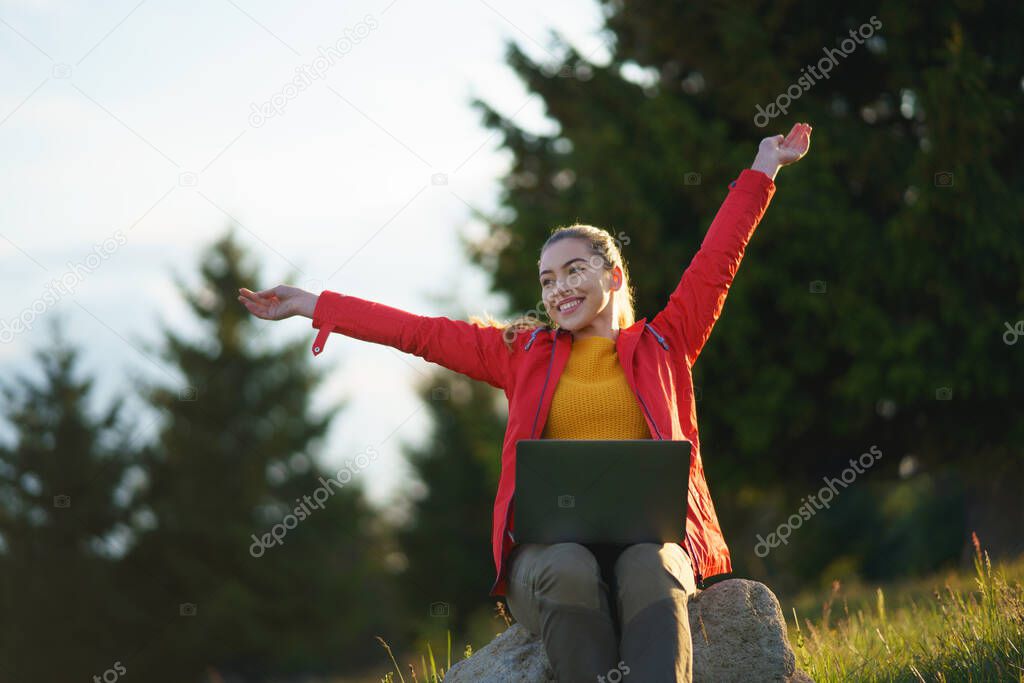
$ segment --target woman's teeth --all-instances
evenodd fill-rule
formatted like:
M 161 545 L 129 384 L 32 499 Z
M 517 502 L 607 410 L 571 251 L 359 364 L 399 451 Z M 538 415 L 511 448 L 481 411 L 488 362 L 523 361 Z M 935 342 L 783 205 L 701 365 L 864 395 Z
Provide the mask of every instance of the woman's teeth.
M 561 313 L 567 313 L 572 311 L 576 309 L 582 301 L 582 299 L 577 299 L 562 306 L 558 308 Z

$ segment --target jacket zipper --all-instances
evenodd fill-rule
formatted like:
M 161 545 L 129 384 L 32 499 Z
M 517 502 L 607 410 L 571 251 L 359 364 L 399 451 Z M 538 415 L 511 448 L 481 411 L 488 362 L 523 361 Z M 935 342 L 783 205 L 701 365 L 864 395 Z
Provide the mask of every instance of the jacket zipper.
M 654 427 L 657 435 L 658 440 L 665 440 L 661 435 L 659 430 L 639 392 L 637 390 L 636 394 L 648 417 L 651 423 Z
M 543 387 L 535 416 L 534 422 L 531 428 L 531 439 L 536 438 L 536 428 L 540 410 L 541 410 L 547 385 L 549 381 L 556 349 L 556 345 L 553 341 L 551 355 L 549 361 L 549 366 Z M 511 502 L 506 515 L 506 530 L 508 530 L 508 521 L 512 508 Z M 514 535 L 509 531 L 509 535 L 514 543 Z M 556 340 L 558 333 L 556 329 Z
M 684 524 L 684 539 L 689 549 L 689 553 L 691 562 L 691 566 L 695 576 L 695 583 L 698 588 L 703 588 L 703 579 L 696 560 L 696 554 L 693 548 L 692 541 L 689 536 L 685 531 L 685 522 Z M 669 348 L 663 337 L 648 323 L 645 325 L 654 335 L 663 348 L 668 352 Z M 656 424 L 651 415 L 638 390 L 637 395 L 654 427 L 659 439 L 664 440 L 661 436 Z
M 703 589 L 703 578 L 697 564 L 696 555 L 693 549 L 692 542 L 687 533 L 685 539 L 689 548 L 692 568 L 695 576 L 695 583 L 697 588 Z
M 536 427 L 547 386 L 549 381 L 556 348 L 557 345 L 553 341 L 549 366 L 541 394 L 531 431 L 530 439 L 535 438 Z M 515 543 L 514 535 L 509 528 L 509 522 L 513 508 L 514 499 L 509 502 L 506 513 L 505 524 L 505 532 L 513 543 Z M 525 346 L 527 351 L 532 344 L 534 339 L 541 328 L 537 328 Z M 497 584 L 504 568 L 504 558 L 502 558 L 501 565 L 498 572 L 498 578 L 492 587 L 492 591 Z M 558 330 L 556 330 L 555 335 L 557 340 Z
M 695 575 L 695 583 L 698 588 L 703 588 L 702 581 L 702 576 L 697 565 L 696 555 L 693 549 L 692 542 L 688 534 L 685 529 L 685 520 L 684 523 L 684 539 L 688 545 L 692 568 Z M 660 440 L 664 440 L 659 431 L 656 424 L 648 411 L 648 415 Z M 645 410 L 647 409 L 639 392 L 636 393 Z
M 531 430 L 531 439 L 536 438 L 534 435 L 536 430 L 537 421 L 539 417 L 539 413 L 543 404 L 544 396 L 549 381 L 557 344 L 553 340 L 551 354 L 549 362 L 549 366 L 536 412 L 534 421 Z M 556 329 L 556 341 L 558 332 Z

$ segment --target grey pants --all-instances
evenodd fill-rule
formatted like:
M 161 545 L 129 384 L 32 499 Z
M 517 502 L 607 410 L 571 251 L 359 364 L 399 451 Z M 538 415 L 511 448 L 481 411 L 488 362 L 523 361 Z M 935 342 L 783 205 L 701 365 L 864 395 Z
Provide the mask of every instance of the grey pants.
M 687 607 L 688 597 L 697 591 L 688 555 L 678 543 L 644 543 L 626 546 L 601 544 L 556 543 L 516 545 L 510 553 L 506 599 L 513 617 L 533 634 L 540 636 L 559 683 L 690 683 L 692 675 L 692 646 Z M 610 609 L 610 595 L 615 595 L 616 613 Z

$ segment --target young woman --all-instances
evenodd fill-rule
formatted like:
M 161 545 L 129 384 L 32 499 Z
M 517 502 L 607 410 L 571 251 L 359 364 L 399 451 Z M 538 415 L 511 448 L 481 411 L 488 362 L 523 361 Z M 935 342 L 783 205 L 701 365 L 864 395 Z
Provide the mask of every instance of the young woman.
M 506 596 L 512 615 L 530 631 L 540 636 L 559 681 L 631 680 L 649 682 L 691 680 L 692 662 L 687 600 L 704 578 L 732 571 L 730 558 L 704 478 L 694 402 L 691 369 L 717 320 L 747 244 L 775 192 L 776 171 L 802 158 L 809 149 L 811 126 L 798 122 L 788 134 L 762 139 L 753 164 L 735 179 L 700 248 L 664 308 L 651 319 L 635 320 L 627 268 L 614 238 L 604 229 L 580 224 L 554 230 L 541 249 L 538 267 L 542 306 L 551 324 L 527 316 L 508 325 L 472 318 L 470 322 L 417 315 L 364 299 L 327 290 L 318 295 L 285 284 L 258 293 L 242 287 L 239 299 L 255 316 L 272 321 L 303 314 L 319 331 L 311 352 L 321 354 L 330 332 L 395 347 L 504 390 L 510 406 L 502 453 L 502 470 L 493 512 L 492 547 L 497 575 L 490 596 Z M 513 498 L 516 441 L 526 438 L 627 439 L 687 439 L 692 445 L 685 538 L 670 544 L 641 543 L 622 548 L 575 544 L 515 544 Z

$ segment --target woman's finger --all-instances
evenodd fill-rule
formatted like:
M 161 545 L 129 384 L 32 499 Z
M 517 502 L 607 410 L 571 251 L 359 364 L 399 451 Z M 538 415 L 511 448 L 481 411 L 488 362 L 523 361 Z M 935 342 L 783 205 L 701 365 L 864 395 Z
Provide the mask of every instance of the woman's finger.
M 261 298 L 253 291 L 246 288 L 240 288 L 239 291 L 246 299 L 255 303 L 262 303 Z
M 262 310 L 266 306 L 261 302 L 255 301 L 251 300 L 253 299 L 240 297 L 244 305 L 250 310 Z
M 254 315 L 257 315 L 257 317 L 261 317 L 259 312 L 257 308 L 249 300 L 242 296 L 239 296 L 239 299 L 243 306 L 245 306 L 248 311 Z
M 282 319 L 289 316 L 283 315 L 287 299 L 282 300 L 275 292 L 287 295 L 290 292 L 278 286 L 271 289 L 254 292 L 246 288 L 239 288 L 239 301 L 254 315 L 262 319 L 272 321 Z
M 784 145 L 788 146 L 794 143 L 799 139 L 802 134 L 804 130 L 803 125 L 798 123 L 793 128 L 787 136 Z
M 273 288 L 257 292 L 258 295 L 265 298 L 273 298 L 278 296 L 279 287 L 273 287 Z
M 808 126 L 802 124 L 796 134 L 787 139 L 785 146 L 790 148 L 798 152 L 806 148 L 809 144 L 809 137 L 810 135 Z
M 798 139 L 797 143 L 798 149 L 805 150 L 809 148 L 811 130 L 810 126 L 805 124 Z

